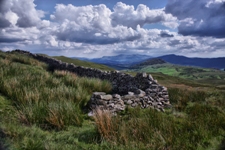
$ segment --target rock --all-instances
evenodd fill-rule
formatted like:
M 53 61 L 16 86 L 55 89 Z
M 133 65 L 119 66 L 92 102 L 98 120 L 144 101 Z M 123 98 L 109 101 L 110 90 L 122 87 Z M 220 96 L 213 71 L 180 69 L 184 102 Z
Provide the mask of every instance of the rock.
M 163 102 L 164 98 L 158 98 L 157 101 L 161 102 L 162 100 Z
M 94 96 L 101 95 L 105 95 L 107 93 L 103 92 L 94 92 L 93 94 Z
M 122 99 L 127 100 L 133 99 L 134 97 L 134 95 L 126 95 L 122 97 Z
M 136 98 L 135 100 L 134 98 L 134 102 L 140 102 L 141 101 L 140 98 Z
M 127 103 L 129 105 L 130 105 L 134 102 L 132 100 L 128 100 Z
M 135 94 L 132 92 L 128 92 L 128 95 L 133 96 Z
M 135 103 L 132 103 L 131 106 L 133 107 L 135 107 L 139 104 Z
M 145 92 L 139 89 L 135 91 L 135 93 L 136 95 L 144 93 L 145 95 Z
M 121 99 L 121 96 L 118 94 L 113 94 L 112 97 L 114 98 Z
M 100 99 L 101 100 L 96 100 L 96 104 L 99 105 L 106 105 L 106 102 L 105 101 Z
M 113 103 L 112 103 L 107 106 L 113 108 L 114 108 L 115 104 Z
M 151 76 L 149 73 L 148 78 L 150 81 L 154 80 L 152 76 Z
M 113 96 L 108 94 L 109 95 L 101 95 L 101 99 L 106 100 L 110 100 L 114 97 Z

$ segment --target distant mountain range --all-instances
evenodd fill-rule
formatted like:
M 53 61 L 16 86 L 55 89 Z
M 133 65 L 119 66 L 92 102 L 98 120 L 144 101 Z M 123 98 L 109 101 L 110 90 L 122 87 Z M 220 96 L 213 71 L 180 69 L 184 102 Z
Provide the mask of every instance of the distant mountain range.
M 153 57 L 146 55 L 141 55 L 133 54 L 129 55 L 122 54 L 115 56 L 104 56 L 100 58 L 96 58 L 92 59 L 85 58 L 73 57 L 77 59 L 78 59 L 92 62 L 106 65 L 119 70 L 122 69 L 126 69 L 133 65 L 141 62 L 150 58 L 154 58 Z
M 163 63 L 163 61 L 174 64 L 182 65 L 187 66 L 194 66 L 206 68 L 212 68 L 221 69 L 225 68 L 225 57 L 215 58 L 191 58 L 183 56 L 173 55 L 175 54 L 161 56 L 159 57 L 154 57 L 146 55 L 142 55 L 134 54 L 128 55 L 120 54 L 122 55 L 112 56 L 104 56 L 100 58 L 89 59 L 87 58 L 76 58 L 78 59 L 93 62 L 106 65 L 114 68 L 119 70 L 122 69 L 127 69 L 133 66 L 140 64 L 146 64 L 156 62 Z M 150 60 L 154 58 L 159 58 L 154 60 Z
M 167 62 L 174 64 L 176 64 L 188 66 L 195 66 L 207 68 L 213 68 L 220 69 L 225 68 L 225 57 L 215 58 L 191 58 L 183 56 L 180 56 L 172 54 L 170 55 L 168 55 L 157 57 Z

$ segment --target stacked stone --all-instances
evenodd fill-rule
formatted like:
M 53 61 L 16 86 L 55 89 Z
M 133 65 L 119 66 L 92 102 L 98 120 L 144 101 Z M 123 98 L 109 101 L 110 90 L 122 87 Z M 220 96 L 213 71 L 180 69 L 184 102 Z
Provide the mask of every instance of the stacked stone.
M 94 92 L 89 102 L 88 101 L 88 105 L 91 110 L 98 109 L 104 110 L 108 110 L 113 113 L 119 112 L 125 110 L 125 106 L 123 100 L 121 100 L 121 96 L 117 94 L 112 94 L 114 95 L 107 94 L 103 92 Z M 92 114 L 92 110 L 91 112 L 88 114 Z
M 151 108 L 164 112 L 164 108 L 169 107 L 171 106 L 169 100 L 169 98 L 168 93 L 166 88 L 162 86 L 154 86 L 154 89 L 146 89 L 146 91 L 143 91 L 139 89 L 134 92 L 128 92 L 128 94 L 123 96 L 121 96 L 117 94 L 112 95 L 104 93 L 105 92 L 96 92 L 92 95 L 91 99 L 88 104 L 89 108 L 91 108 L 91 110 L 98 108 L 102 110 L 109 110 L 113 113 L 119 112 L 124 110 L 126 106 L 131 107 L 140 107 L 144 109 L 145 108 Z M 93 113 L 88 113 L 91 114 Z

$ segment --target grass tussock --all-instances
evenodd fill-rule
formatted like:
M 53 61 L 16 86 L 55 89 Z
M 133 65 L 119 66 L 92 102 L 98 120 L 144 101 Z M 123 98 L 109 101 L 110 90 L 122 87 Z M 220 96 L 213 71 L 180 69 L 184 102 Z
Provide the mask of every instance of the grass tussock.
M 93 117 L 99 133 L 101 134 L 102 138 L 106 139 L 108 140 L 113 138 L 114 136 L 112 126 L 113 128 L 112 116 L 113 118 L 112 114 L 113 115 L 109 110 L 102 110 L 98 108 L 97 107 L 94 111 L 94 115 Z

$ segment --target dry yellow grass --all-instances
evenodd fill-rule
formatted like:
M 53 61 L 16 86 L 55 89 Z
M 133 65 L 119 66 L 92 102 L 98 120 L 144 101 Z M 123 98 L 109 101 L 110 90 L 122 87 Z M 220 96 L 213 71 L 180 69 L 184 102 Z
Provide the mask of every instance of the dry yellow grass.
M 94 116 L 93 116 L 97 127 L 99 132 L 104 139 L 110 139 L 114 136 L 112 132 L 113 130 L 112 131 L 113 126 L 112 119 L 112 113 L 108 110 L 102 110 L 98 108 L 97 107 L 94 111 Z

